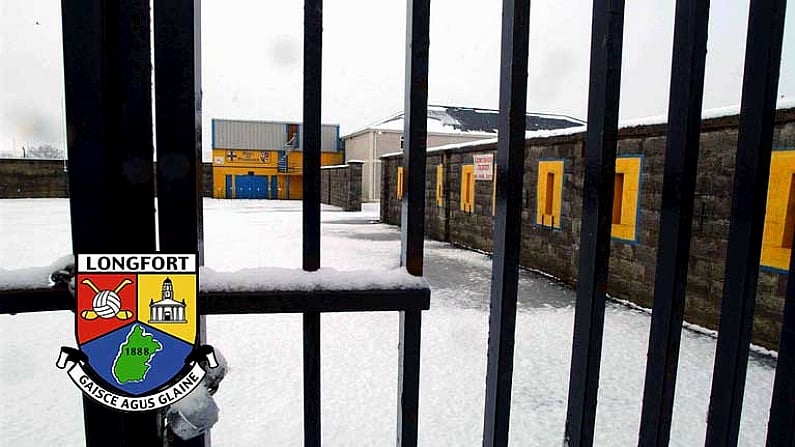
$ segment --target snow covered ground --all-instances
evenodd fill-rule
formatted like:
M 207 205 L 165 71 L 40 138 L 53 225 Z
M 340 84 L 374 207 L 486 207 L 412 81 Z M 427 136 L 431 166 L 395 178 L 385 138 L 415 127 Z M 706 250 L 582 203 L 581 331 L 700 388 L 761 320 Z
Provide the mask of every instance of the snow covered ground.
M 432 287 L 431 309 L 423 317 L 419 445 L 436 446 L 480 446 L 484 400 L 490 258 L 434 241 L 426 241 L 426 275 Z M 302 444 L 301 315 L 208 316 L 208 341 L 223 352 L 231 368 L 216 397 L 222 416 L 212 433 L 213 446 L 296 445 Z M 398 317 L 396 313 L 368 314 L 327 314 L 322 317 L 322 425 L 324 446 L 393 446 L 395 437 Z M 79 445 L 83 442 L 80 392 L 54 364 L 60 346 L 75 346 L 72 312 L 53 312 L 0 317 L 0 446 Z M 560 446 L 565 417 L 573 321 L 573 291 L 546 278 L 524 271 L 521 276 L 510 440 L 516 446 Z M 218 272 L 251 267 L 299 267 L 301 263 L 301 202 L 205 200 L 206 264 Z M 637 444 L 650 315 L 610 302 L 607 309 L 595 445 L 620 446 Z M 48 264 L 71 250 L 67 200 L 57 199 L 0 200 L 0 268 L 14 269 Z M 377 205 L 367 205 L 362 213 L 348 213 L 323 206 L 322 265 L 343 270 L 366 269 L 387 270 L 399 265 L 399 229 L 378 223 Z M 715 343 L 714 338 L 686 330 L 683 335 L 671 444 L 685 446 L 703 444 Z M 776 361 L 753 353 L 749 366 L 740 434 L 740 445 L 763 445 Z

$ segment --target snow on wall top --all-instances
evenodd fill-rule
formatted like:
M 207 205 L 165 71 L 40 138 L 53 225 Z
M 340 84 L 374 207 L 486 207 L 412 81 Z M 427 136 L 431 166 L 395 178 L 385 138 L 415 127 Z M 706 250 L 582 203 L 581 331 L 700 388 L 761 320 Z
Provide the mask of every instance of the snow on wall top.
M 713 119 L 739 115 L 741 110 L 741 105 L 735 105 L 723 107 L 704 110 L 702 112 L 702 120 Z M 652 125 L 667 124 L 667 115 L 658 115 L 656 116 L 622 121 L 619 128 L 627 128 Z M 795 98 L 784 98 L 777 101 L 776 106 L 776 110 L 782 110 L 795 108 Z
M 350 167 L 346 164 L 339 164 L 337 165 L 331 165 L 321 166 L 321 170 L 335 169 L 346 168 Z

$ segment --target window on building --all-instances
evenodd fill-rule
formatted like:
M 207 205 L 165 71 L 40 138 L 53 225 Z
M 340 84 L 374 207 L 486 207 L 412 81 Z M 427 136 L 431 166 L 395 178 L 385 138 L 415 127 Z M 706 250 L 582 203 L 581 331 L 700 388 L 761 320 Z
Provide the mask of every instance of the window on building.
M 287 136 L 286 145 L 290 148 L 295 148 L 299 147 L 299 124 L 287 124 Z
M 474 174 L 474 165 L 463 165 L 461 171 L 461 188 L 460 207 L 462 211 L 473 213 L 474 207 L 475 181 Z
M 770 173 L 763 238 L 761 261 L 762 266 L 784 271 L 788 271 L 793 242 L 793 234 L 795 223 L 795 149 L 773 151 L 771 158 Z
M 788 194 L 788 201 L 782 241 L 782 247 L 791 250 L 793 245 L 793 236 L 795 236 L 795 174 L 791 176 L 790 186 Z
M 615 173 L 614 184 L 613 206 L 612 217 L 612 224 L 622 224 L 622 209 L 623 203 L 624 181 L 624 173 Z
M 616 159 L 613 206 L 612 211 L 612 225 L 611 234 L 613 238 L 624 241 L 633 242 L 637 241 L 637 219 L 640 195 L 640 179 L 642 158 L 638 156 L 623 156 Z
M 553 211 L 554 194 L 546 194 L 545 201 L 545 209 L 544 213 L 548 215 L 552 215 Z M 554 191 L 555 177 L 555 173 L 549 172 L 546 177 L 547 177 L 546 182 L 546 191 Z
M 562 193 L 563 185 L 564 160 L 545 160 L 538 163 L 538 173 L 536 193 L 537 193 L 536 220 L 537 224 L 545 227 L 560 228 L 561 224 Z
M 439 163 L 436 167 L 436 202 L 437 206 L 443 206 L 443 165 Z
M 397 197 L 400 201 L 401 200 L 403 196 L 403 186 L 404 182 L 403 173 L 403 167 L 398 167 L 397 170 L 397 186 L 396 191 Z

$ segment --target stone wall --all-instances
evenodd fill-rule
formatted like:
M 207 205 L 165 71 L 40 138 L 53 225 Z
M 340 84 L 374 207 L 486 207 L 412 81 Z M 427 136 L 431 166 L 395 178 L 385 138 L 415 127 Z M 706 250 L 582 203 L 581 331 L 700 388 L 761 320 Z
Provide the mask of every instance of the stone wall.
M 585 140 L 584 132 L 545 138 L 528 139 L 526 143 L 522 214 L 522 240 L 520 261 L 523 266 L 550 274 L 573 286 L 576 282 L 580 236 Z M 703 121 L 695 200 L 685 315 L 687 321 L 713 329 L 718 326 L 728 234 L 739 117 L 729 116 Z M 645 307 L 652 305 L 664 164 L 666 125 L 658 124 L 624 128 L 619 131 L 618 155 L 641 155 L 640 209 L 637 218 L 637 240 L 631 243 L 615 240 L 611 244 L 608 292 L 611 296 L 628 300 Z M 473 163 L 472 154 L 496 152 L 496 143 L 428 151 L 426 201 L 426 230 L 428 237 L 486 251 L 492 249 L 492 181 L 476 181 L 474 212 L 463 212 L 460 207 L 461 165 Z M 753 339 L 755 343 L 771 348 L 777 348 L 787 275 L 762 268 L 759 277 Z M 560 229 L 536 225 L 536 186 L 538 163 L 540 159 L 564 159 L 564 170 Z M 381 220 L 387 223 L 400 225 L 400 203 L 396 195 L 397 168 L 403 162 L 399 155 L 382 158 Z M 795 148 L 795 109 L 778 110 L 774 138 L 774 148 Z M 443 164 L 443 190 L 441 207 L 436 202 L 436 167 Z
M 68 197 L 68 182 L 63 160 L 6 159 L 0 159 L 0 198 L 63 198 Z M 207 197 L 212 197 L 212 163 L 202 163 L 202 196 Z
M 202 174 L 201 193 L 202 197 L 212 197 L 213 177 L 212 164 L 211 162 L 202 163 Z
M 54 197 L 68 197 L 67 178 L 63 161 L 57 160 L 2 159 L 0 163 L 0 198 L 14 198 L 33 197 L 37 198 Z
M 362 170 L 363 162 L 357 161 L 349 161 L 347 165 L 331 166 L 321 167 L 321 202 L 340 207 L 345 211 L 361 211 L 362 195 Z

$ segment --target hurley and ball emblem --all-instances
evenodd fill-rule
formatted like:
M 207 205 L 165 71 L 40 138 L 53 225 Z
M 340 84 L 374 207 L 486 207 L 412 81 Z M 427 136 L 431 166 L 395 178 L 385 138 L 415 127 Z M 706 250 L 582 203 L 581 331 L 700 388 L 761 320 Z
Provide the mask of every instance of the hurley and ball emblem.
M 76 336 L 79 349 L 63 348 L 57 364 L 61 369 L 69 365 L 68 374 L 85 395 L 106 406 L 123 411 L 148 411 L 164 407 L 178 401 L 198 386 L 205 374 L 201 361 L 206 360 L 209 367 L 217 366 L 212 347 L 198 345 L 198 315 L 196 311 L 198 280 L 195 254 L 179 255 L 151 254 L 135 255 L 131 254 L 97 255 L 77 256 L 77 281 Z
M 92 320 L 98 317 L 107 319 L 116 317 L 121 320 L 128 320 L 133 314 L 130 310 L 121 310 L 121 300 L 118 294 L 126 285 L 133 284 L 131 280 L 125 279 L 117 285 L 114 290 L 99 290 L 96 286 L 89 278 L 84 278 L 81 283 L 91 288 L 95 293 L 92 303 L 93 309 L 82 311 L 80 317 L 88 320 Z

